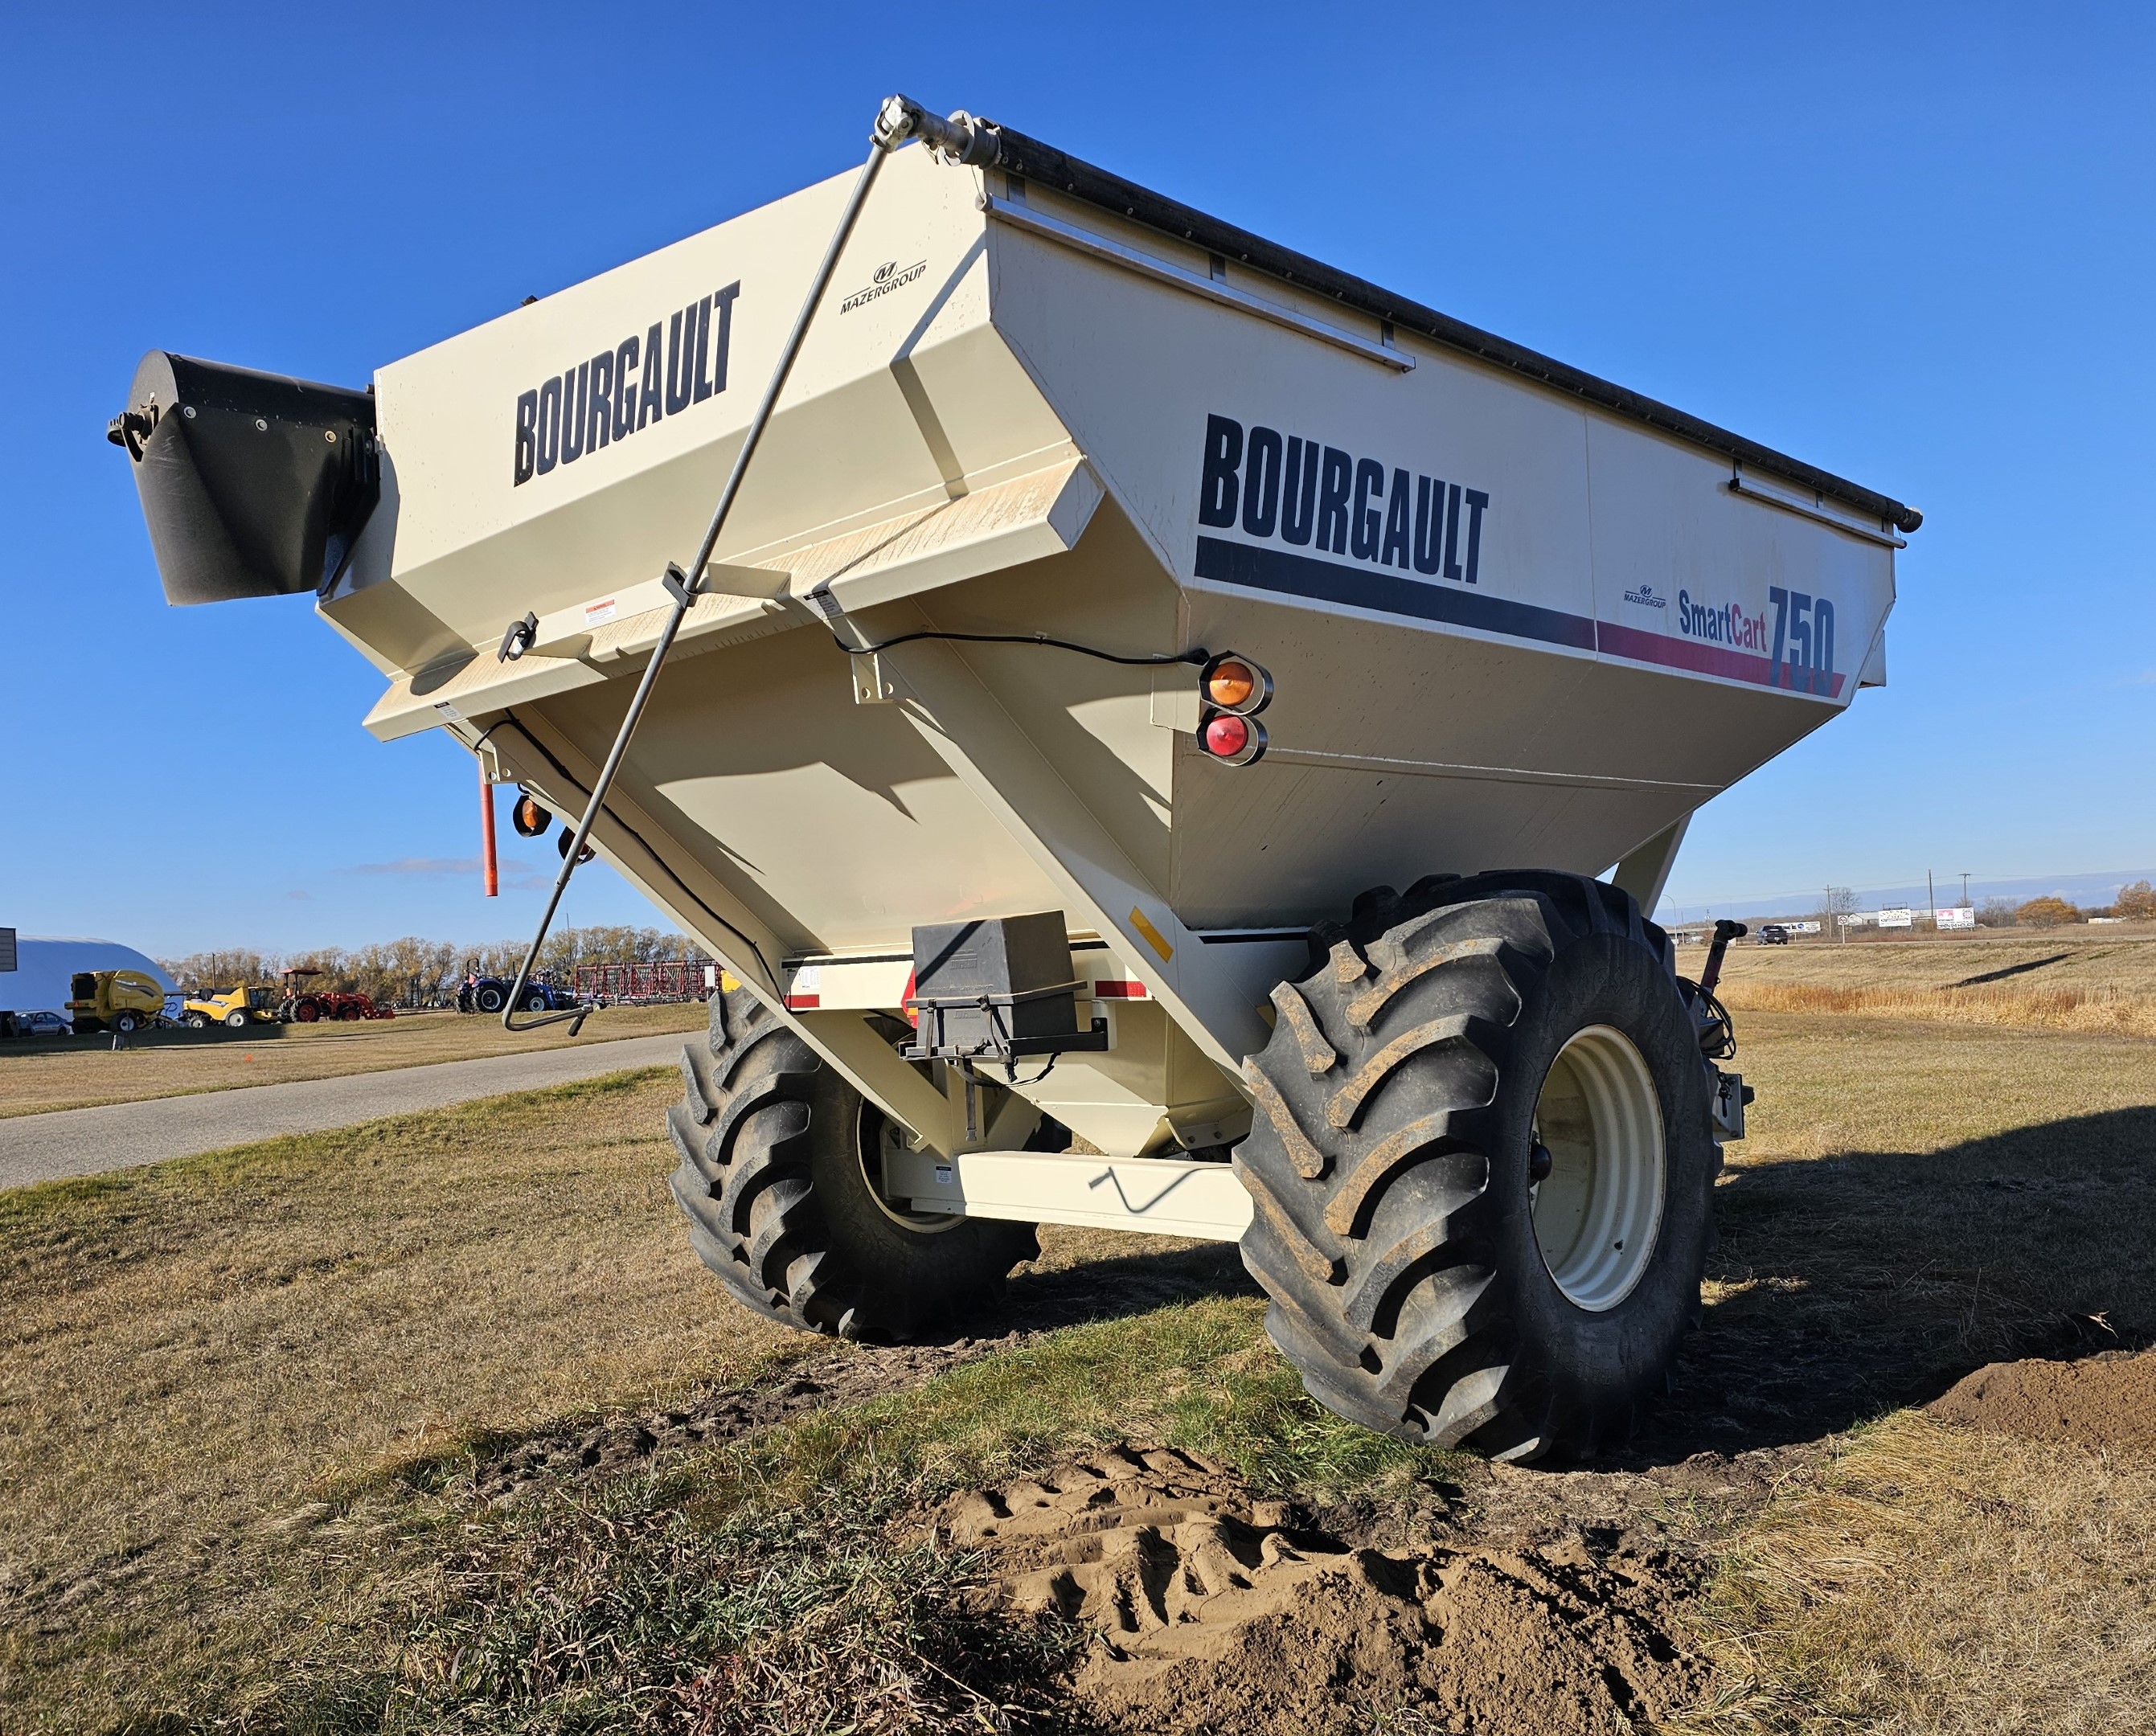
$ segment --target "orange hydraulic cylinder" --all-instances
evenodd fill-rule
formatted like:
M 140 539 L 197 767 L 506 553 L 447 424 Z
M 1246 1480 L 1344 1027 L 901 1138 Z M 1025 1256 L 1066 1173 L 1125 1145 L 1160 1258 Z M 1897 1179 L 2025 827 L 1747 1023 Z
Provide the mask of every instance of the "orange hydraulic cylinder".
M 490 899 L 498 896 L 498 873 L 495 812 L 491 786 L 483 763 L 480 767 L 480 785 L 481 795 L 481 827 L 484 887 L 485 896 Z

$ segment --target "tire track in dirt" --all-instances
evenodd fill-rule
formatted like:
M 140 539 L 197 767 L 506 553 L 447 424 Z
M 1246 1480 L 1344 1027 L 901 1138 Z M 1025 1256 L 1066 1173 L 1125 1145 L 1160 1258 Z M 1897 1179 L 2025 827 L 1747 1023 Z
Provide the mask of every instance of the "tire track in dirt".
M 1200 1248 L 1122 1257 L 1025 1275 L 1012 1282 L 1004 1316 L 1010 1329 L 994 1337 L 958 1337 L 894 1345 L 832 1344 L 747 1382 L 711 1389 L 672 1407 L 563 1423 L 497 1446 L 451 1484 L 456 1493 L 490 1503 L 507 1503 L 548 1487 L 636 1470 L 665 1455 L 724 1443 L 810 1411 L 846 1406 L 916 1388 L 962 1365 L 1014 1350 L 1068 1326 L 1249 1288 L 1232 1249 Z
M 1042 1334 L 1036 1329 L 988 1339 L 958 1339 L 944 1344 L 835 1348 L 788 1363 L 757 1380 L 708 1391 L 678 1407 L 636 1415 L 617 1413 L 586 1426 L 549 1430 L 485 1458 L 454 1485 L 458 1493 L 498 1505 L 573 1481 L 615 1475 L 642 1467 L 667 1454 L 727 1442 L 809 1411 L 845 1406 L 915 1388 L 956 1366 L 1016 1349 Z

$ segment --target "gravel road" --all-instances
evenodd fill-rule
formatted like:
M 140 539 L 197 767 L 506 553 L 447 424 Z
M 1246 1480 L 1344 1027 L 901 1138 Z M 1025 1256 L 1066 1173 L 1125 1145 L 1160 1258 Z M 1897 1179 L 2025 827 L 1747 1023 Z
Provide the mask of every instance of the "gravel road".
M 285 1135 L 346 1126 L 383 1117 L 551 1086 L 624 1069 L 673 1064 L 685 1039 L 678 1033 L 534 1052 L 0 1119 L 0 1189 L 124 1169 Z

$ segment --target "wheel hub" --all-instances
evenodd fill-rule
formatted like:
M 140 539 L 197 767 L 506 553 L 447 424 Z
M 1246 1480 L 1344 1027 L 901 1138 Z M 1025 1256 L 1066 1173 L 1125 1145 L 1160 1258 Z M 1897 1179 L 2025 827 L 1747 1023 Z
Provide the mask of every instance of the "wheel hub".
M 1635 1288 L 1650 1262 L 1660 1227 L 1665 1193 L 1666 1140 L 1659 1098 L 1645 1062 L 1631 1040 L 1611 1026 L 1592 1026 L 1578 1032 L 1565 1045 L 1548 1072 L 1537 1106 L 1534 1170 L 1548 1168 L 1529 1191 L 1537 1243 L 1550 1275 L 1569 1302 L 1585 1311 L 1600 1313 L 1616 1307 Z
M 870 1196 L 883 1215 L 904 1228 L 917 1232 L 942 1232 L 967 1221 L 962 1215 L 918 1213 L 894 1205 L 886 1193 L 884 1160 L 886 1155 L 905 1149 L 905 1137 L 896 1124 L 864 1099 L 856 1128 L 856 1145 Z

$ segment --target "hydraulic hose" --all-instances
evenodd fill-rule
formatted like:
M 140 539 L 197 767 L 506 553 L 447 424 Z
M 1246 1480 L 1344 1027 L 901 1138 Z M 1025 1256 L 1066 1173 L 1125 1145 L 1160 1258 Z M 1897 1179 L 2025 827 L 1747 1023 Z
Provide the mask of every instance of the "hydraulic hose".
M 547 934 L 685 617 L 702 590 L 703 578 L 745 477 L 845 247 L 886 158 L 909 140 L 919 136 L 930 147 L 962 161 L 984 146 L 986 136 L 978 124 L 937 118 L 909 99 L 895 95 L 880 105 L 872 132 L 871 147 L 744 437 L 697 551 L 687 571 L 669 566 L 666 587 L 675 601 L 572 837 L 532 941 L 519 969 L 501 1018 L 506 1030 L 521 1032 L 567 1020 L 575 1035 L 592 1009 L 588 1006 L 549 1014 L 518 1024 L 515 1017 Z

